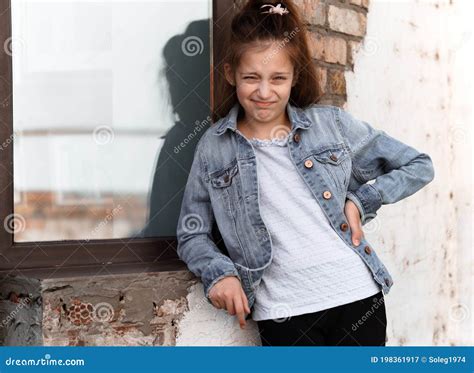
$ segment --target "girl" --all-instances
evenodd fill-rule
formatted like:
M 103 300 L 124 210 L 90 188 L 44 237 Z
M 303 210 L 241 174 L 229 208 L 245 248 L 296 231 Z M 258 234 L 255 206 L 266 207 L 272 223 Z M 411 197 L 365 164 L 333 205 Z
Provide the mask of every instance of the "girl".
M 361 226 L 373 219 L 381 205 L 396 202 L 414 193 L 432 180 L 435 175 L 430 157 L 359 120 L 335 106 L 317 104 L 321 94 L 306 38 L 306 31 L 295 6 L 289 0 L 283 3 L 250 1 L 232 20 L 227 59 L 224 64 L 225 84 L 217 97 L 223 101 L 216 105 L 216 123 L 206 131 L 198 143 L 184 195 L 177 231 L 179 256 L 203 282 L 206 299 L 216 307 L 238 317 L 242 328 L 248 315 L 257 323 L 263 345 L 386 345 L 386 317 L 384 299 L 394 281 L 369 242 L 365 240 Z M 213 234 L 215 225 L 222 236 L 222 243 Z

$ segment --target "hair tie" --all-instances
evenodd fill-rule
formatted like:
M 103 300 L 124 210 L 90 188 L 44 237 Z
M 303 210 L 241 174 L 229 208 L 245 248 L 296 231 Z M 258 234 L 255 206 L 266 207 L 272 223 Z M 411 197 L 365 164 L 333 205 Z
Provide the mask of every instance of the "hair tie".
M 280 3 L 276 6 L 269 4 L 262 5 L 260 8 L 261 9 L 265 7 L 270 7 L 269 11 L 261 12 L 261 14 L 267 13 L 272 14 L 278 14 L 281 16 L 285 15 L 283 14 L 288 14 L 289 12 L 286 8 L 282 8 L 282 4 Z

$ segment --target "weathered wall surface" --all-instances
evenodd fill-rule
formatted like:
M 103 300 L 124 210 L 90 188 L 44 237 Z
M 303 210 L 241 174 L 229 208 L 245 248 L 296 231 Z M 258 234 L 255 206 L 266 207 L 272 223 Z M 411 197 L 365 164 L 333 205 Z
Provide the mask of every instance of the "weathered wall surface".
M 191 288 L 187 298 L 189 311 L 185 313 L 179 324 L 179 333 L 176 344 L 184 346 L 188 345 L 211 346 L 248 346 L 261 345 L 261 342 L 256 323 L 252 320 L 248 320 L 245 329 L 240 329 L 238 322 L 235 316 L 229 316 L 225 311 L 217 309 L 207 302 L 203 295 L 203 287 L 200 282 Z
M 43 332 L 44 345 L 65 346 L 91 346 L 95 345 L 124 346 L 221 345 L 260 345 L 260 339 L 252 325 L 244 330 L 240 329 L 236 319 L 227 315 L 223 310 L 217 310 L 204 299 L 202 284 L 188 271 L 178 271 L 136 275 L 102 276 L 95 276 L 89 279 L 81 277 L 75 278 L 47 280 L 42 282 L 42 296 L 44 305 Z
M 33 346 L 42 345 L 42 299 L 40 289 L 40 283 L 38 280 L 9 276 L 1 276 L 0 281 L 0 345 L 14 346 L 18 345 L 27 346 Z
M 58 280 L 58 279 L 42 281 L 42 291 L 44 308 L 43 329 L 45 345 L 81 346 L 86 345 L 109 345 L 113 346 L 150 345 L 170 346 L 176 344 L 177 325 L 180 319 L 188 309 L 187 300 L 188 288 L 197 281 L 190 272 L 181 271 L 179 272 L 162 272 L 154 274 L 93 276 L 89 279 L 82 277 Z
M 354 54 L 355 70 L 346 74 L 348 100 L 346 108 L 357 116 L 431 156 L 435 166 L 435 180 L 416 194 L 396 204 L 382 207 L 377 218 L 365 226 L 366 235 L 379 251 L 394 277 L 394 286 L 387 297 L 389 340 L 390 345 L 453 345 L 472 344 L 472 182 L 472 144 L 471 139 L 472 69 L 468 66 L 467 49 L 472 50 L 472 34 L 468 27 L 467 15 L 474 12 L 468 1 L 372 1 L 369 8 L 367 32 L 363 46 Z

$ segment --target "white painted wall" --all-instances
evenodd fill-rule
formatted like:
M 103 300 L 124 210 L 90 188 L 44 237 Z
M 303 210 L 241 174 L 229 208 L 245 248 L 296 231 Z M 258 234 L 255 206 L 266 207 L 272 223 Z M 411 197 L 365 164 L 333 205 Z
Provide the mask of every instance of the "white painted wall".
M 426 187 L 414 195 L 396 204 L 382 207 L 377 218 L 365 226 L 366 236 L 375 246 L 394 278 L 394 285 L 386 298 L 388 318 L 389 345 L 472 345 L 472 286 L 473 282 L 472 237 L 472 115 L 473 81 L 472 66 L 468 66 L 468 52 L 473 50 L 473 33 L 467 18 L 474 13 L 473 3 L 468 1 L 393 1 L 371 0 L 368 16 L 368 28 L 365 42 L 355 55 L 355 71 L 346 74 L 348 98 L 346 109 L 355 115 L 432 157 L 435 167 L 435 179 Z
M 241 330 L 236 316 L 231 316 L 224 310 L 215 308 L 205 299 L 203 291 L 203 284 L 200 282 L 190 288 L 187 298 L 189 310 L 180 322 L 178 327 L 179 333 L 176 339 L 176 346 L 250 346 L 261 345 L 261 342 L 256 322 L 252 320 L 247 320 L 246 328 Z

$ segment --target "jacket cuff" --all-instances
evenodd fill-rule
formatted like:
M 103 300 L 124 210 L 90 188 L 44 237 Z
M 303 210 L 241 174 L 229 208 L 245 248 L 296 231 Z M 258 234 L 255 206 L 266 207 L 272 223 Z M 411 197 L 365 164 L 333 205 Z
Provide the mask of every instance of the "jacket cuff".
M 202 274 L 201 278 L 204 288 L 205 297 L 210 304 L 212 303 L 209 297 L 209 293 L 212 287 L 219 281 L 225 277 L 232 276 L 236 276 L 240 280 L 241 280 L 240 276 L 235 266 L 231 260 L 224 260 L 220 257 L 213 260 Z
M 382 200 L 377 190 L 370 184 L 363 184 L 354 192 L 348 191 L 345 197 L 355 203 L 359 210 L 361 217 L 361 224 L 363 225 L 369 222 L 377 216 L 376 212 L 382 205 Z

